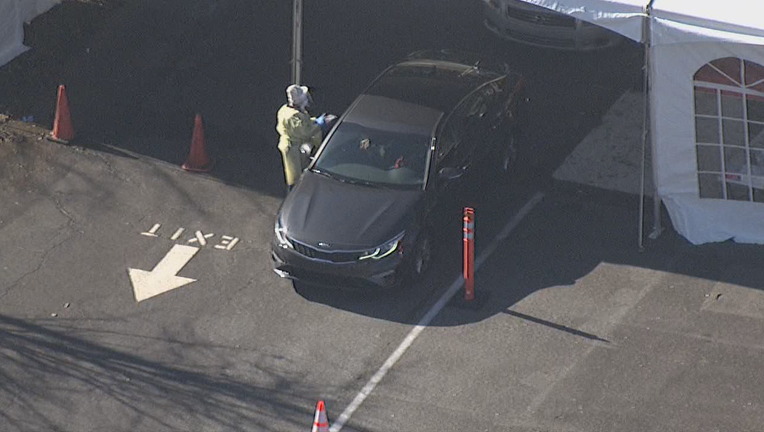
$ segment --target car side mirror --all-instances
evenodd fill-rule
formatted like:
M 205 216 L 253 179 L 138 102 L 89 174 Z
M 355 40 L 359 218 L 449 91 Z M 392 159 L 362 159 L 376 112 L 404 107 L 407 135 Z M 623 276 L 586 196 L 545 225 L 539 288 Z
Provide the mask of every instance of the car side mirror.
M 464 174 L 465 170 L 460 168 L 444 167 L 439 172 L 439 179 L 449 181 L 455 180 L 459 178 Z

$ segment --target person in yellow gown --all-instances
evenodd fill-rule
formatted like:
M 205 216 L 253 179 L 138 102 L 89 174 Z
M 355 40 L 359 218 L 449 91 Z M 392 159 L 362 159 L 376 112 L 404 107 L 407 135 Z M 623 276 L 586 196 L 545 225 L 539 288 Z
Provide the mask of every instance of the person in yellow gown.
M 290 85 L 286 90 L 287 102 L 278 110 L 276 129 L 280 136 L 278 148 L 282 155 L 287 191 L 291 190 L 299 177 L 303 169 L 299 146 L 306 143 L 315 148 L 319 146 L 323 135 L 321 127 L 316 122 L 316 118 L 311 117 L 307 110 L 311 102 L 311 97 L 307 86 Z

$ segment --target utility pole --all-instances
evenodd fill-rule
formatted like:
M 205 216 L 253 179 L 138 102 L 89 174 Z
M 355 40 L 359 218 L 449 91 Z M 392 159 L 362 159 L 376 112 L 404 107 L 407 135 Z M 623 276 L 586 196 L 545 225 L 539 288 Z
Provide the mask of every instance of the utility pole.
M 300 84 L 301 78 L 302 54 L 302 30 L 303 0 L 293 0 L 293 30 L 292 69 L 292 84 Z

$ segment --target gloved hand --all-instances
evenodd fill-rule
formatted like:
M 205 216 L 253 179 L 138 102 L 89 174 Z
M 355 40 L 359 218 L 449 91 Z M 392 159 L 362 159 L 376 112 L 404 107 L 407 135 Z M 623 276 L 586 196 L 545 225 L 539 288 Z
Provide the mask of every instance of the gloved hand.
M 336 116 L 324 113 L 315 119 L 315 123 L 321 128 L 323 134 L 326 135 L 330 130 L 333 123 L 336 118 Z
M 309 156 L 311 155 L 313 150 L 313 146 L 311 144 L 307 143 L 303 143 L 300 147 L 300 152 L 305 155 Z

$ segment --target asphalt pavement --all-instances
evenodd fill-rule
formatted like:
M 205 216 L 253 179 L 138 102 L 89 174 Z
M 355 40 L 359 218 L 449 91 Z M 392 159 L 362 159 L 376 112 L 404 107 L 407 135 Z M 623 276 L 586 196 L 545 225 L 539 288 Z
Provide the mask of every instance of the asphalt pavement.
M 761 248 L 728 244 L 693 247 L 670 231 L 640 251 L 635 242 L 635 196 L 557 183 L 477 270 L 475 286 L 486 302 L 477 310 L 452 305 L 441 311 L 355 415 L 359 430 L 592 431 L 622 430 L 637 431 L 757 430 L 762 421 L 762 382 L 756 371 L 760 369 L 762 281 L 758 263 L 763 257 Z
M 406 53 L 425 48 L 470 48 L 498 55 L 529 77 L 530 112 L 524 142 L 535 150 L 510 185 L 486 180 L 467 204 L 476 208 L 479 309 L 438 303 L 459 281 L 461 244 L 460 219 L 440 238 L 437 267 L 428 281 L 387 294 L 295 288 L 272 272 L 269 253 L 274 217 L 284 191 L 271 115 L 281 103 L 288 78 L 289 4 L 263 4 L 253 21 L 231 20 L 232 40 L 217 30 L 228 19 L 253 10 L 249 2 L 220 2 L 217 7 L 190 7 L 166 30 L 168 38 L 146 54 L 156 68 L 116 62 L 100 79 L 83 70 L 80 83 L 132 75 L 119 91 L 74 102 L 80 126 L 91 113 L 107 120 L 99 126 L 84 127 L 81 140 L 67 147 L 41 139 L 46 130 L 12 121 L 19 134 L 0 142 L 0 422 L 8 431 L 285 431 L 309 429 L 316 401 L 325 399 L 330 421 L 345 431 L 640 431 L 757 430 L 764 420 L 760 370 L 762 304 L 761 248 L 730 244 L 691 246 L 670 229 L 640 252 L 637 242 L 637 196 L 580 183 L 568 172 L 564 182 L 551 176 L 598 127 L 609 107 L 639 81 L 640 48 L 629 44 L 609 52 L 581 54 L 553 52 L 506 43 L 483 31 L 478 2 L 342 2 L 305 4 L 305 81 L 316 87 L 317 110 L 340 113 L 377 72 Z M 198 108 L 207 118 L 207 147 L 216 164 L 209 174 L 188 173 L 179 167 L 188 153 L 192 113 Z M 129 270 L 174 270 L 187 283 L 164 293 L 137 292 Z M 109 40 L 132 46 L 115 32 L 94 41 L 92 53 L 111 59 Z M 109 98 L 117 100 L 134 91 L 146 102 L 117 104 L 119 116 L 108 120 Z M 150 3 L 159 15 L 146 26 L 158 27 L 178 3 Z M 217 59 L 212 68 L 198 69 L 201 52 Z M 97 130 L 122 119 L 125 123 L 105 135 Z M 206 24 L 185 45 L 180 42 L 199 23 Z M 245 38 L 244 27 L 254 28 L 258 38 Z M 176 89 L 190 91 L 177 99 Z

